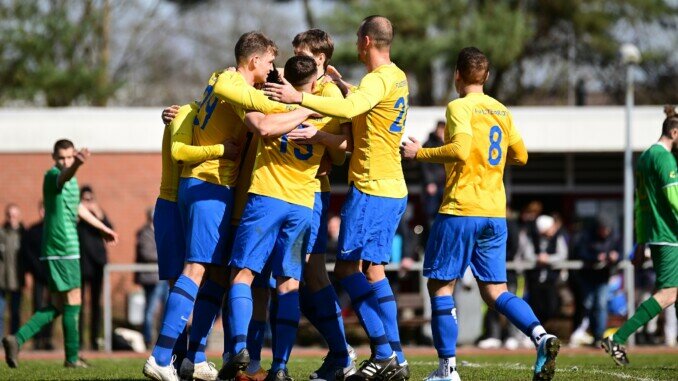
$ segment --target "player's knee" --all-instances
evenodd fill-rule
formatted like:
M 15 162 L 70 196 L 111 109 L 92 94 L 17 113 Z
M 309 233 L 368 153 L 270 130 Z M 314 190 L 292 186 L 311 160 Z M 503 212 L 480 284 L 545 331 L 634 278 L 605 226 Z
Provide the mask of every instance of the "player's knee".
M 277 277 L 277 288 L 278 294 L 283 294 L 295 291 L 298 291 L 299 287 L 299 281 L 293 278 L 285 277 Z
M 363 265 L 368 267 L 366 267 L 364 272 L 366 277 L 370 283 L 372 283 L 380 281 L 386 277 L 384 266 L 380 264 L 368 263 L 370 264 Z
M 659 290 L 654 296 L 654 297 L 662 308 L 666 308 L 671 305 L 676 303 L 678 291 L 678 287 L 674 287 L 672 288 L 667 288 Z
M 448 281 L 439 280 L 435 279 L 428 279 L 427 283 L 427 287 L 430 297 L 450 295 L 453 295 L 456 280 Z
M 187 263 L 182 274 L 183 275 L 191 279 L 195 284 L 201 284 L 204 275 L 206 271 L 206 267 L 205 264 L 199 263 Z
M 483 300 L 489 307 L 494 308 L 495 302 L 500 295 L 508 291 L 505 283 L 498 283 L 500 284 L 478 282 L 481 296 Z
M 254 279 L 254 273 L 249 269 L 245 268 L 239 269 L 234 267 L 231 271 L 231 284 L 242 283 L 249 285 L 251 285 Z
M 330 284 L 329 278 L 326 270 L 324 266 L 314 266 L 316 267 L 309 266 L 304 272 L 304 277 L 305 285 L 311 292 L 315 292 L 320 290 L 326 287 Z

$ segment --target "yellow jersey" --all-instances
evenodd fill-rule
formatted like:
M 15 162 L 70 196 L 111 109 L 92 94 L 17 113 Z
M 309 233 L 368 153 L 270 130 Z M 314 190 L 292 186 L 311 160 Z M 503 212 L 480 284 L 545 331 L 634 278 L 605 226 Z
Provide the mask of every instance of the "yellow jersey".
M 254 170 L 252 176 L 252 181 L 249 192 L 282 200 L 294 204 L 314 208 L 316 175 L 326 147 L 321 144 L 301 145 L 287 139 L 286 135 L 276 138 L 260 138 L 258 146 Z M 306 121 L 319 130 L 334 134 L 340 133 L 340 126 L 341 122 L 338 118 L 324 117 L 316 119 L 310 119 Z
M 159 198 L 173 202 L 177 202 L 178 186 L 180 169 L 180 165 L 173 161 L 171 153 L 171 128 L 172 130 L 171 123 L 166 125 L 165 125 L 162 142 L 161 155 L 161 169 L 162 167 L 160 186 Z
M 343 99 L 343 95 L 341 91 L 337 85 L 327 76 L 322 76 L 318 81 L 314 90 L 313 94 L 325 97 L 330 97 L 339 98 Z M 318 176 L 314 186 L 316 192 L 331 192 L 331 187 L 329 177 L 328 175 Z M 350 122 L 348 119 L 344 122 Z
M 162 151 L 162 173 L 159 197 L 169 201 L 177 201 L 179 175 L 181 171 L 182 164 L 187 164 L 217 158 L 223 155 L 223 145 L 219 144 L 215 145 L 197 147 L 192 145 L 192 123 L 198 109 L 197 104 L 190 104 L 180 107 L 175 118 L 170 123 L 166 125 L 163 136 Z
M 508 147 L 522 141 L 522 137 L 514 126 L 511 114 L 503 104 L 489 96 L 481 93 L 471 93 L 448 104 L 446 114 L 445 144 L 449 143 L 455 134 L 468 134 L 472 136 L 469 156 L 465 162 L 445 163 L 447 177 L 445 189 L 439 213 L 461 216 L 494 217 L 506 217 L 506 196 L 503 181 L 503 177 Z
M 213 73 L 204 91 L 202 100 L 199 104 L 199 109 L 192 125 L 192 139 L 194 145 L 201 146 L 219 144 L 228 139 L 232 140 L 236 145 L 242 145 L 246 137 L 247 129 L 232 105 L 222 101 L 214 94 L 214 88 L 219 78 L 225 73 Z M 234 186 L 237 180 L 241 154 L 234 160 L 230 160 L 221 158 L 209 160 L 188 165 L 184 165 L 181 176 L 186 178 L 191 177 L 215 184 L 226 186 Z
M 361 192 L 382 197 L 401 198 L 407 196 L 407 188 L 402 170 L 399 148 L 404 129 L 408 108 L 408 85 L 405 73 L 394 64 L 390 63 L 379 67 L 366 75 L 358 86 L 345 99 L 334 99 L 304 93 L 301 105 L 325 115 L 352 119 L 353 151 L 350 161 L 348 178 Z

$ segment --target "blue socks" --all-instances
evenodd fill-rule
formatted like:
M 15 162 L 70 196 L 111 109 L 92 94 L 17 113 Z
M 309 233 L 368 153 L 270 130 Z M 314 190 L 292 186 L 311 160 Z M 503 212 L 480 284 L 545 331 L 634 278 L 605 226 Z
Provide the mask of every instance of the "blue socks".
M 509 292 L 504 292 L 499 296 L 495 302 L 495 309 L 500 313 L 506 316 L 510 322 L 516 326 L 519 330 L 529 337 L 532 337 L 532 332 L 535 327 L 540 326 L 540 323 L 529 305 L 522 299 Z
M 215 319 L 221 307 L 225 289 L 217 283 L 210 280 L 206 280 L 198 292 L 195 304 L 193 318 L 193 323 L 191 329 L 187 355 L 187 358 L 194 363 L 200 363 L 206 361 L 205 351 L 207 340 Z
M 341 315 L 341 309 L 338 302 L 338 298 L 334 290 L 333 286 L 330 285 L 310 295 L 310 301 L 316 313 L 313 320 L 309 319 L 320 333 L 327 343 L 330 351 L 330 355 L 336 360 L 337 364 L 347 367 L 351 361 L 348 355 L 343 319 Z
M 251 288 L 249 285 L 242 283 L 233 284 L 229 292 L 229 313 L 228 318 L 232 344 L 231 356 L 234 356 L 246 347 L 248 326 L 252 316 L 253 308 L 253 304 Z
M 251 320 L 249 324 L 247 338 L 247 344 L 246 344 L 251 360 L 260 360 L 264 337 L 266 330 L 266 321 Z
M 172 355 L 172 351 L 178 338 L 184 330 L 193 309 L 195 298 L 198 291 L 198 286 L 188 277 L 181 275 L 176 282 L 168 298 L 162 325 L 157 341 L 152 353 L 158 365 L 162 366 L 166 366 L 170 365 Z
M 188 329 L 186 325 L 183 331 L 181 332 L 174 345 L 173 354 L 176 355 L 175 367 L 180 367 L 182 360 L 187 357 L 188 337 Z
M 278 302 L 279 306 L 284 306 L 284 308 L 278 308 L 277 315 L 275 332 L 277 336 L 276 342 L 273 351 L 273 359 L 271 371 L 274 372 L 285 368 L 296 339 L 298 325 L 301 313 L 299 306 L 299 291 L 292 291 L 284 294 L 278 294 Z
M 300 308 L 302 313 L 313 326 L 320 332 L 318 325 L 317 317 L 317 313 L 321 310 L 315 305 L 315 301 L 311 298 L 313 294 L 309 291 L 307 287 L 302 287 L 299 289 L 300 301 Z
M 340 280 L 341 285 L 350 296 L 354 310 L 370 340 L 371 345 L 374 351 L 373 354 L 376 360 L 384 360 L 392 356 L 393 351 L 385 332 L 383 324 L 379 315 L 379 304 L 376 296 L 365 276 L 363 273 L 358 272 Z
M 223 349 L 222 358 L 225 358 L 225 355 L 231 350 L 232 346 L 229 318 L 229 301 L 230 291 L 225 299 L 222 303 L 221 310 L 221 314 L 223 334 Z
M 272 290 L 269 305 L 269 322 L 271 333 L 271 348 L 276 348 L 277 334 L 276 330 L 277 328 L 278 302 L 277 290 Z
M 380 317 L 390 344 L 393 350 L 396 353 L 399 365 L 405 363 L 405 357 L 401 345 L 399 335 L 396 300 L 389 283 L 388 279 L 385 278 L 381 280 L 373 283 L 370 285 L 374 291 L 378 301 L 380 310 Z
M 439 358 L 444 359 L 456 356 L 456 347 L 458 335 L 458 328 L 453 296 L 447 295 L 445 296 L 437 296 L 431 298 L 432 314 L 431 323 L 434 345 L 437 351 Z

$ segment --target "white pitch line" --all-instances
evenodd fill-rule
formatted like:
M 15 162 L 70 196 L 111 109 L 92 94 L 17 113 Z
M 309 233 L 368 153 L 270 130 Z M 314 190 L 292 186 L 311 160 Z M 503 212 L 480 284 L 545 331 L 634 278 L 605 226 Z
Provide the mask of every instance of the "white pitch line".
M 567 368 L 557 368 L 555 372 L 564 372 L 594 374 L 600 374 L 608 376 L 611 376 L 623 379 L 638 381 L 658 381 L 651 378 L 634 376 L 625 373 L 606 371 L 594 368 L 589 368 L 569 367 Z M 499 367 L 517 370 L 533 370 L 533 368 L 517 363 L 475 363 L 464 361 L 461 362 L 462 367 L 476 368 L 489 367 Z

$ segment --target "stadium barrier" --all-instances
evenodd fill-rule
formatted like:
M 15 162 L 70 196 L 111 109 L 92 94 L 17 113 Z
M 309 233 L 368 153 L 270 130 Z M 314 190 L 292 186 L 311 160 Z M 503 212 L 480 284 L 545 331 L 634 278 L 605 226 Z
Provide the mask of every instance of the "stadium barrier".
M 108 352 L 112 351 L 112 307 L 111 292 L 112 294 L 110 279 L 111 273 L 118 272 L 158 272 L 157 264 L 139 264 L 135 263 L 123 264 L 112 264 L 108 263 L 104 268 L 103 280 L 104 284 L 103 296 L 104 302 L 104 329 L 105 351 Z M 507 270 L 515 270 L 520 272 L 534 268 L 534 263 L 525 261 L 511 261 L 507 263 Z M 584 261 L 572 261 L 568 260 L 552 266 L 553 269 L 578 270 L 584 267 Z M 423 262 L 416 262 L 408 271 L 419 273 L 420 292 L 426 291 L 426 279 L 423 275 Z M 625 276 L 633 276 L 633 266 L 630 261 L 626 260 L 619 263 L 618 270 L 624 270 Z M 426 297 L 422 297 L 423 303 L 423 313 L 425 318 L 429 319 L 431 315 L 430 299 Z M 385 266 L 385 271 L 400 271 L 400 264 L 393 263 Z M 627 288 L 627 301 L 634 301 L 633 288 Z M 328 263 L 327 268 L 328 272 L 332 272 L 334 268 L 334 263 Z M 635 303 L 629 303 L 630 306 Z

